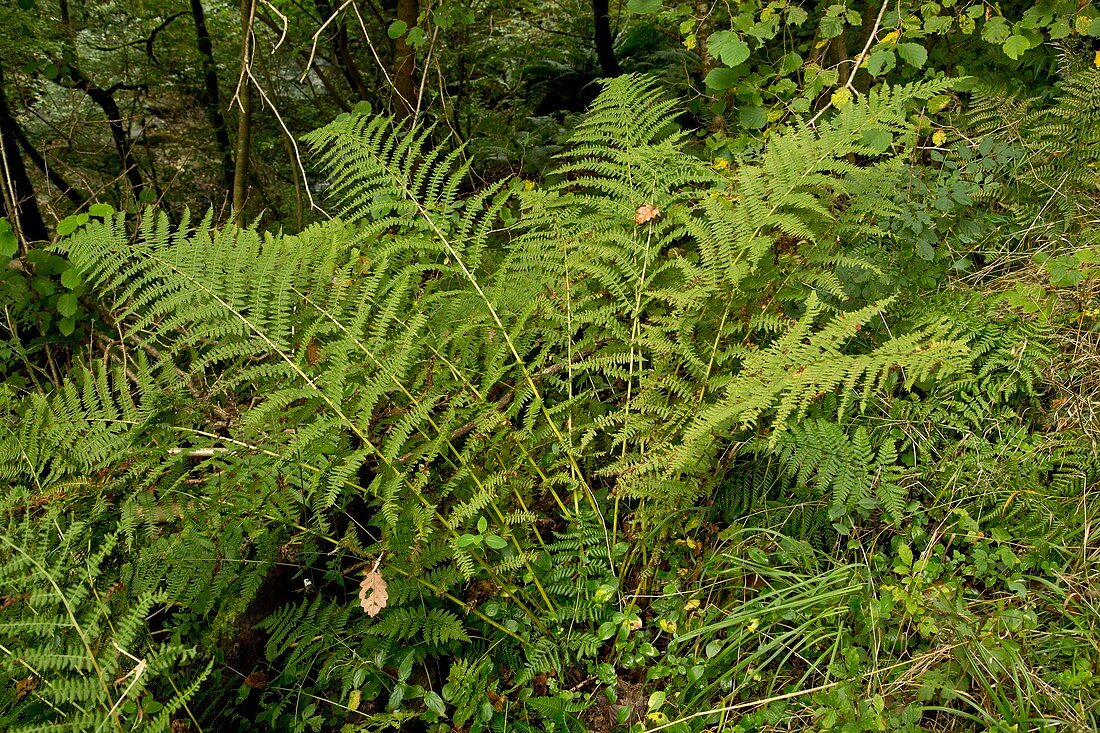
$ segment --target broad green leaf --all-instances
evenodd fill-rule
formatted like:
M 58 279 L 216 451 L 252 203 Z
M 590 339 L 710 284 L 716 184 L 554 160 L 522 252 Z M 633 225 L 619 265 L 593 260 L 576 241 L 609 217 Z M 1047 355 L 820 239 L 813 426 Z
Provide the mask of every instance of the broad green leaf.
M 78 301 L 75 295 L 71 293 L 67 293 L 58 297 L 56 305 L 57 310 L 63 317 L 71 317 L 75 315 L 79 306 Z
M 9 259 L 15 255 L 18 251 L 18 243 L 17 238 L 14 232 L 8 230 L 0 232 L 0 258 L 5 258 Z
M 67 288 L 71 290 L 78 288 L 83 284 L 83 281 L 79 271 L 74 267 L 70 267 L 61 273 L 61 283 Z
M 1017 34 L 1012 34 L 1004 43 L 1002 47 L 1004 51 L 1011 59 L 1016 60 L 1031 47 L 1030 41 L 1024 36 Z
M 761 107 L 748 107 L 741 109 L 739 117 L 740 124 L 747 129 L 761 129 L 766 125 L 768 117 L 767 110 Z
M 404 35 L 408 29 L 408 26 L 406 22 L 402 20 L 397 20 L 391 23 L 387 31 L 389 38 L 396 40 Z
M 662 4 L 662 0 L 628 0 L 626 7 L 628 11 L 638 14 L 649 14 L 654 13 L 661 9 Z
M 893 142 L 893 136 L 890 131 L 882 128 L 871 128 L 864 131 L 862 138 L 862 143 L 877 153 L 883 153 L 887 151 Z
M 721 67 L 710 70 L 704 80 L 707 87 L 717 91 L 722 91 L 734 86 L 740 77 L 735 71 L 729 68 Z
M 104 203 L 95 203 L 88 207 L 88 215 L 101 218 L 106 218 L 112 215 L 115 210 L 111 205 Z
M 747 60 L 750 54 L 749 47 L 738 35 L 731 31 L 720 31 L 709 36 L 707 43 L 708 50 L 711 55 L 719 59 L 725 66 L 735 67 Z
M 61 236 L 65 236 L 70 234 L 80 227 L 87 223 L 90 216 L 86 213 L 80 213 L 67 217 L 60 221 L 57 227 L 57 233 Z
M 982 30 L 981 35 L 982 39 L 990 43 L 997 44 L 1003 43 L 1011 34 L 1011 30 L 1003 17 L 995 17 L 986 22 Z
M 867 71 L 873 76 L 877 77 L 889 72 L 896 66 L 896 57 L 893 51 L 889 49 L 880 49 L 870 54 L 867 60 Z
M 899 43 L 896 48 L 897 53 L 906 63 L 915 68 L 920 68 L 924 66 L 927 61 L 928 55 L 927 50 L 921 45 L 914 43 Z

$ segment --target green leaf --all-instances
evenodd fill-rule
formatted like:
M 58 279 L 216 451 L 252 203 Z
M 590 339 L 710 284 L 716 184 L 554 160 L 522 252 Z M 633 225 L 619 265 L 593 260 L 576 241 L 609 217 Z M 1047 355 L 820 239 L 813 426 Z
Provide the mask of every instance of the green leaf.
M 792 6 L 788 9 L 787 14 L 788 22 L 799 27 L 809 18 L 808 12 L 797 6 Z
M 648 711 L 651 712 L 658 709 L 664 705 L 666 698 L 666 693 L 662 691 L 655 691 L 648 697 Z
M 1002 47 L 1004 51 L 1011 59 L 1016 60 L 1031 47 L 1030 41 L 1024 36 L 1013 33 L 1004 43 Z
M 446 712 L 446 707 L 444 701 L 438 694 L 433 691 L 427 691 L 424 696 L 424 703 L 427 708 L 439 716 L 444 716 Z
M 101 218 L 106 218 L 112 215 L 115 210 L 111 205 L 103 203 L 95 203 L 88 207 L 88 215 Z
M 893 50 L 887 49 L 880 49 L 870 54 L 867 60 L 867 71 L 873 76 L 878 77 L 892 70 L 896 64 L 896 58 Z
M 719 59 L 725 66 L 735 67 L 747 60 L 750 54 L 748 45 L 735 33 L 731 31 L 722 31 L 709 35 L 707 47 L 711 55 Z
M 999 44 L 1003 42 L 1011 35 L 1011 31 L 1007 23 L 1003 17 L 995 17 L 986 22 L 982 30 L 981 35 L 982 39 L 990 43 Z
M 662 0 L 628 0 L 626 7 L 628 11 L 637 14 L 649 14 L 654 13 L 661 9 L 662 5 Z
M 397 20 L 391 23 L 387 31 L 388 38 L 395 40 L 405 35 L 406 31 L 408 30 L 408 26 L 406 22 L 402 20 Z
M 899 559 L 900 559 L 904 566 L 911 567 L 913 563 L 914 556 L 909 546 L 904 543 L 898 546 L 897 553 Z
M 766 109 L 759 107 L 747 107 L 740 110 L 740 122 L 741 126 L 747 129 L 761 129 L 766 125 L 768 116 Z
M 921 45 L 914 43 L 899 43 L 896 48 L 897 53 L 906 63 L 915 68 L 920 68 L 924 66 L 927 61 L 928 55 L 927 50 Z
M 78 269 L 74 267 L 71 267 L 62 272 L 61 277 L 61 283 L 68 289 L 73 290 L 79 287 L 83 284 L 83 280 Z
M 411 46 L 417 48 L 423 45 L 426 40 L 426 35 L 423 29 L 419 27 L 414 27 L 408 32 L 407 39 L 407 43 Z
M 802 66 L 803 62 L 803 57 L 794 51 L 783 56 L 779 65 L 779 73 L 784 75 L 793 72 Z
M 478 518 L 477 525 L 477 529 L 480 535 L 486 532 L 488 526 L 486 518 L 483 516 Z
M 18 241 L 14 232 L 8 230 L 0 232 L 0 258 L 4 258 L 11 259 L 18 251 Z
M 711 89 L 718 91 L 723 91 L 734 86 L 740 77 L 733 69 L 723 67 L 719 67 L 711 70 L 704 79 L 706 86 Z
M 493 534 L 485 536 L 484 541 L 487 546 L 495 550 L 501 550 L 507 547 L 508 543 L 503 537 Z
M 56 305 L 57 310 L 63 317 L 71 317 L 75 315 L 78 309 L 79 305 L 77 298 L 73 293 L 67 293 L 58 297 Z
M 464 534 L 456 539 L 456 546 L 459 548 L 466 548 L 477 545 L 480 545 L 481 541 L 481 537 L 469 534 Z
M 57 232 L 60 236 L 65 236 L 70 234 L 88 222 L 89 218 L 88 213 L 79 213 L 65 218 L 58 223 Z
M 862 138 L 862 143 L 874 151 L 881 154 L 887 151 L 893 143 L 893 134 L 888 130 L 881 128 L 871 128 L 864 131 Z

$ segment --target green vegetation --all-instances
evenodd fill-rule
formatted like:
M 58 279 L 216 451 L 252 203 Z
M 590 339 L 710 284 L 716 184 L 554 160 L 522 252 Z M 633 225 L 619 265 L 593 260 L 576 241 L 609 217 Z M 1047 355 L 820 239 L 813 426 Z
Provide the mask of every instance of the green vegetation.
M 1090 731 L 1100 729 L 1100 620 L 1093 487 L 1100 478 L 1100 228 L 1100 13 L 1090 5 L 858 5 L 609 3 L 263 3 L 134 5 L 23 0 L 0 11 L 9 32 L 0 80 L 3 169 L 0 268 L 0 729 L 16 731 L 412 731 L 451 732 Z M 134 129 L 145 113 L 161 118 L 163 144 Z M 52 132 L 80 120 L 67 149 L 45 147 Z M 133 28 L 108 32 L 95 23 L 122 18 Z

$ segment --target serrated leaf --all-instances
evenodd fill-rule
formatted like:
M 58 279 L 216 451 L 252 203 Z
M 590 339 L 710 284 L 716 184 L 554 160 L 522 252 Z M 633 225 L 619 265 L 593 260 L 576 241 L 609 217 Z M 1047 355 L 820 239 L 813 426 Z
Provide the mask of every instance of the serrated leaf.
M 71 293 L 67 293 L 58 297 L 56 308 L 59 313 L 65 317 L 71 317 L 75 315 L 78 309 L 79 305 L 78 301 L 75 295 Z
M 881 128 L 871 128 L 864 131 L 862 138 L 862 143 L 875 152 L 879 153 L 883 153 L 887 151 L 893 142 L 893 134 L 888 130 Z
M 896 57 L 892 49 L 880 49 L 870 54 L 867 60 L 867 71 L 873 76 L 880 76 L 892 70 L 896 65 Z
M 896 48 L 896 52 L 906 63 L 915 68 L 920 68 L 924 66 L 927 61 L 928 53 L 924 47 L 915 43 L 899 43 Z
M 1015 61 L 1031 47 L 1030 41 L 1024 36 L 1017 34 L 1013 34 L 1006 39 L 1002 47 L 1005 54 Z
M 18 251 L 18 241 L 14 232 L 9 230 L 0 232 L 0 257 L 9 258 L 13 257 Z
M 74 267 L 70 267 L 63 272 L 60 278 L 62 285 L 71 290 L 78 288 L 83 282 L 80 272 Z
M 89 218 L 88 213 L 82 213 L 71 215 L 60 221 L 57 227 L 57 233 L 61 236 L 67 236 L 88 222 Z
M 711 70 L 705 77 L 704 82 L 708 88 L 718 91 L 724 91 L 734 86 L 740 77 L 733 69 L 723 67 L 719 67 Z
M 748 45 L 735 33 L 731 31 L 720 31 L 709 35 L 707 43 L 707 47 L 710 54 L 731 68 L 739 65 L 748 59 L 750 52 Z
M 739 119 L 741 126 L 747 129 L 761 129 L 766 125 L 768 116 L 766 109 L 759 107 L 747 107 L 740 111 Z

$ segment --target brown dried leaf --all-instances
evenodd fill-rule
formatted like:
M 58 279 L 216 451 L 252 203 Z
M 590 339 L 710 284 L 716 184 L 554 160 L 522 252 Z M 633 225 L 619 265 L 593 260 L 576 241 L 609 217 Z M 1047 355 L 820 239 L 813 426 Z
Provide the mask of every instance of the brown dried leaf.
M 658 216 L 660 212 L 660 210 L 652 204 L 648 203 L 637 208 L 634 220 L 636 224 L 640 225 L 650 221 Z
M 387 585 L 379 571 L 375 569 L 367 573 L 361 582 L 359 596 L 361 608 L 371 617 L 376 616 L 382 608 L 386 607 L 388 599 Z

